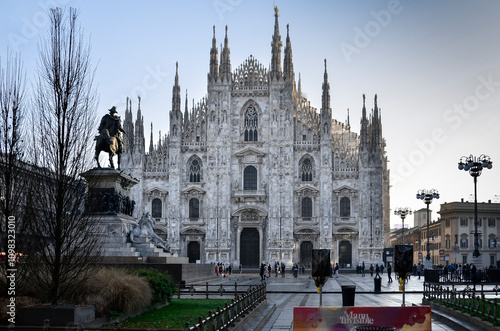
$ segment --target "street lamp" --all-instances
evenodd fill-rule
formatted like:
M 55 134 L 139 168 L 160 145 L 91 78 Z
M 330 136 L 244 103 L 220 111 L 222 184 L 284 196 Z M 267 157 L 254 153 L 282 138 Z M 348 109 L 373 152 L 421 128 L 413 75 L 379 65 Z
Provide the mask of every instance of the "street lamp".
M 439 195 L 438 191 L 434 189 L 430 190 L 428 190 L 422 189 L 417 192 L 416 198 L 424 201 L 424 202 L 427 206 L 427 252 L 426 261 L 430 261 L 430 253 L 429 249 L 430 247 L 429 238 L 430 240 L 429 233 L 429 224 L 430 220 L 429 213 L 429 206 L 433 199 L 439 199 Z
M 404 246 L 404 219 L 405 219 L 407 215 L 411 215 L 412 214 L 412 210 L 410 208 L 406 207 L 404 208 L 397 208 L 394 212 L 395 215 L 399 215 L 401 217 L 402 223 L 402 243 Z
M 487 168 L 488 169 L 492 169 L 492 162 L 490 159 L 490 157 L 483 154 L 478 157 L 476 157 L 471 154 L 470 156 L 466 157 L 465 156 L 461 157 L 458 166 L 459 170 L 469 171 L 469 173 L 474 179 L 474 228 L 475 226 L 474 235 L 474 246 L 473 257 L 480 257 L 478 238 L 478 233 L 477 226 L 478 228 L 477 205 L 477 177 L 481 175 L 483 169 Z

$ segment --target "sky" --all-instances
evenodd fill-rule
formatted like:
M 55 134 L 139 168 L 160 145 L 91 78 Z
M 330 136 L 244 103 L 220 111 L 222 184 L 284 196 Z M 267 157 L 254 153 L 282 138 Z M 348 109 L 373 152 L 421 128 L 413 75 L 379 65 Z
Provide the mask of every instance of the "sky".
M 251 55 L 268 68 L 271 58 L 271 42 L 274 26 L 274 4 L 279 8 L 280 33 L 284 44 L 289 23 L 296 79 L 300 73 L 303 91 L 314 107 L 321 108 L 321 89 L 326 58 L 330 86 L 332 114 L 335 119 L 345 122 L 349 108 L 352 131 L 359 133 L 362 102 L 362 95 L 366 94 L 368 108 L 373 108 L 373 97 L 377 93 L 391 177 L 391 224 L 400 223 L 401 219 L 393 214 L 394 209 L 407 206 L 413 210 L 425 208 L 424 202 L 415 198 L 419 189 L 437 189 L 441 197 L 430 205 L 434 221 L 441 203 L 464 200 L 473 201 L 474 186 L 472 177 L 456 166 L 462 156 L 487 154 L 493 162 L 493 169 L 484 171 L 478 179 L 478 202 L 500 202 L 500 145 L 500 19 L 500 2 L 495 0 L 397 1 L 295 1 L 273 0 L 145 1 L 46 0 L 28 1 L 0 0 L 0 57 L 5 58 L 8 50 L 20 54 L 27 74 L 29 91 L 36 76 L 39 42 L 48 36 L 49 23 L 47 9 L 54 6 L 78 8 L 80 12 L 79 20 L 91 47 L 92 62 L 96 69 L 94 81 L 99 95 L 98 116 L 103 116 L 112 105 L 117 106 L 119 114 L 124 116 L 126 96 L 132 98 L 135 119 L 137 96 L 141 97 L 141 108 L 145 124 L 146 146 L 149 146 L 150 126 L 152 122 L 155 144 L 160 132 L 167 133 L 176 62 L 179 61 L 179 74 L 183 107 L 187 88 L 189 107 L 206 95 L 210 51 L 214 25 L 218 44 L 222 43 L 227 24 L 232 70 L 236 68 Z M 413 217 L 409 215 L 404 222 L 413 225 Z

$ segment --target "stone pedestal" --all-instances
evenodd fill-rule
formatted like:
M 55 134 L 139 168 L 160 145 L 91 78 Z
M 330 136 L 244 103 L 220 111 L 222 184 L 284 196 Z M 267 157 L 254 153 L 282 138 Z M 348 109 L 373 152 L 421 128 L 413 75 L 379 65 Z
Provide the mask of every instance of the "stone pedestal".
M 134 238 L 134 244 L 129 239 L 129 234 L 139 223 L 131 216 L 136 203 L 130 199 L 130 189 L 140 181 L 113 168 L 95 168 L 81 174 L 87 181 L 88 210 L 100 224 L 98 236 L 101 236 L 103 263 L 188 263 L 188 258 L 181 258 L 157 248 L 148 238 L 140 237 Z
M 121 258 L 128 257 L 127 261 L 134 262 L 144 262 L 144 260 L 138 258 L 142 255 L 128 242 L 128 235 L 133 228 L 137 226 L 137 222 L 131 217 L 134 208 L 135 202 L 129 198 L 131 188 L 139 182 L 138 180 L 113 168 L 95 168 L 81 174 L 88 182 L 87 191 L 89 210 L 100 224 L 99 234 L 102 238 L 103 247 L 102 254 L 103 257 L 117 257 Z

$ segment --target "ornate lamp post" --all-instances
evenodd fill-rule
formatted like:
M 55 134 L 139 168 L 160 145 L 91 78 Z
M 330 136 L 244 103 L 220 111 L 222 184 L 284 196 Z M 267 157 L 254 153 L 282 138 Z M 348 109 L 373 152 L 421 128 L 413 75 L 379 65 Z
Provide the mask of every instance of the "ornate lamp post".
M 426 261 L 430 261 L 430 245 L 429 238 L 430 240 L 429 233 L 429 224 L 430 220 L 429 215 L 429 206 L 433 199 L 439 199 L 439 195 L 438 191 L 434 189 L 430 190 L 427 190 L 423 189 L 417 192 L 416 198 L 424 201 L 424 202 L 427 206 L 427 252 Z
M 411 215 L 412 214 L 412 210 L 410 208 L 406 207 L 404 208 L 397 208 L 394 212 L 395 215 L 399 215 L 401 217 L 402 223 L 402 243 L 404 246 L 404 219 L 405 219 L 407 215 Z
M 483 169 L 487 168 L 488 169 L 492 169 L 492 162 L 490 159 L 490 157 L 483 154 L 478 157 L 476 157 L 471 154 L 470 156 L 466 157 L 465 156 L 461 157 L 458 166 L 459 170 L 463 170 L 468 171 L 470 175 L 474 178 L 474 198 L 475 196 L 474 205 L 474 246 L 473 257 L 478 257 L 481 255 L 479 251 L 478 233 L 477 226 L 478 228 L 477 205 L 477 177 L 481 175 Z

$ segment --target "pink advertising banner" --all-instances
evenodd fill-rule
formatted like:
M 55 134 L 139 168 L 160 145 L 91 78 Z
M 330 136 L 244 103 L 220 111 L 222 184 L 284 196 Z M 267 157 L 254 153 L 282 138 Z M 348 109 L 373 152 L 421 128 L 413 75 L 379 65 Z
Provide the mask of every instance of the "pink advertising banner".
M 410 306 L 408 307 L 294 307 L 293 324 L 293 330 L 298 331 L 313 330 L 317 331 L 344 330 L 377 330 L 377 327 L 392 327 L 385 330 L 431 330 L 431 308 L 428 306 Z

